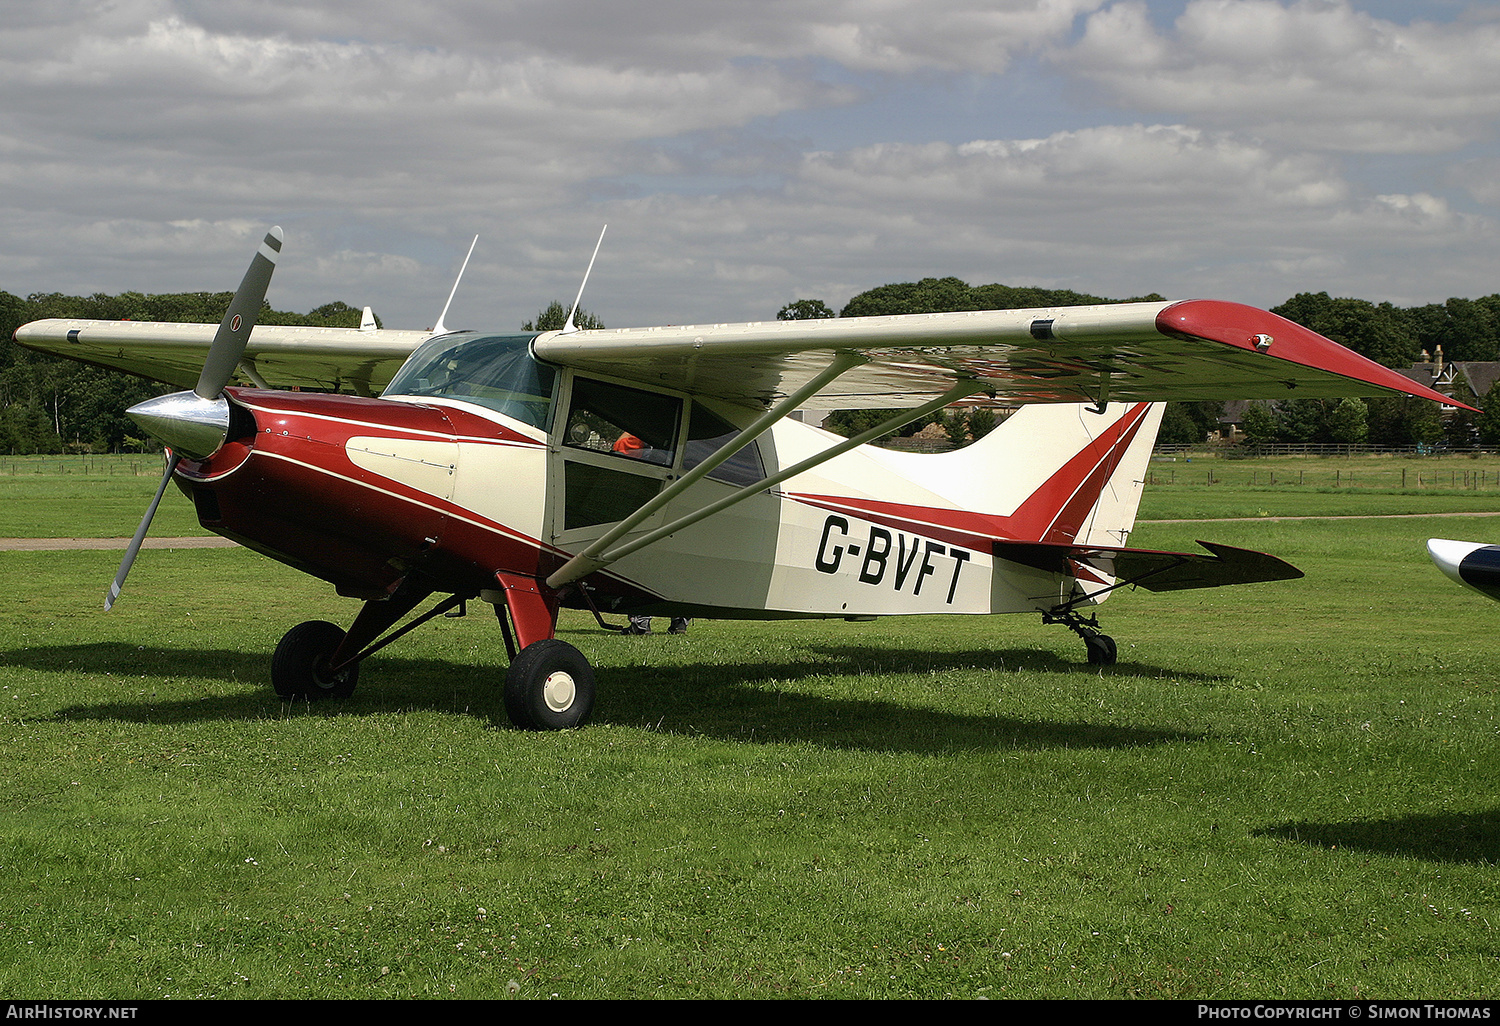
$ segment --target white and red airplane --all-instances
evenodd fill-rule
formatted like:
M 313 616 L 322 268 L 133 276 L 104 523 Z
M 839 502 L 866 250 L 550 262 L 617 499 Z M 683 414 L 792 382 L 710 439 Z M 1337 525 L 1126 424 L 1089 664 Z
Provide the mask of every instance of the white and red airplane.
M 169 480 L 190 497 L 204 527 L 318 578 L 364 603 L 348 630 L 319 620 L 292 627 L 272 655 L 271 682 L 282 697 L 348 696 L 363 659 L 421 622 L 477 599 L 494 605 L 511 659 L 504 695 L 516 725 L 547 730 L 582 725 L 594 704 L 594 674 L 582 652 L 554 636 L 559 609 L 722 618 L 847 618 L 940 613 L 1038 612 L 1083 637 L 1091 663 L 1113 663 L 1116 645 L 1084 611 L 1125 585 L 1170 590 L 1296 578 L 1302 573 L 1273 556 L 1207 543 L 1196 555 L 1127 548 L 1164 400 L 1408 394 L 1451 401 L 1290 321 L 1240 304 L 1199 301 L 615 330 L 506 333 L 396 331 L 255 326 L 283 235 L 270 231 L 219 326 L 45 319 L 18 328 L 15 341 L 29 347 L 192 387 L 128 411 L 170 451 L 163 479 L 109 592 L 113 604 Z M 949 454 L 915 455 L 863 444 L 915 418 L 978 395 L 1027 404 L 981 441 Z M 846 440 L 788 417 L 797 409 L 900 409 L 878 427 Z M 430 596 L 442 596 L 430 611 L 395 627 Z M 227 387 L 238 376 L 258 387 Z

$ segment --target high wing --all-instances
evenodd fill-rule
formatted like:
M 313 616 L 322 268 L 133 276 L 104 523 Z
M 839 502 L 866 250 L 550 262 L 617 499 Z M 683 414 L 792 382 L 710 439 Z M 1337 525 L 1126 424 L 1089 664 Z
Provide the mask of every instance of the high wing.
M 1305 398 L 1409 394 L 1453 405 L 1453 401 L 1278 315 L 1238 304 L 1196 300 L 1176 303 L 1150 303 L 553 333 L 541 335 L 533 345 L 538 358 L 577 369 L 758 407 L 778 401 L 825 372 L 837 355 L 859 362 L 803 404 L 809 408 L 831 409 L 916 407 L 967 379 L 994 397 L 1018 403 Z
M 992 397 L 1016 403 L 1305 398 L 1408 394 L 1454 405 L 1455 401 L 1277 315 L 1239 304 L 1196 300 L 1173 302 L 544 333 L 533 344 L 537 357 L 559 365 L 749 406 L 766 407 L 825 376 L 836 358 L 850 364 L 802 403 L 813 409 L 917 407 L 967 381 Z M 241 377 L 259 386 L 377 394 L 429 332 L 299 327 L 256 326 L 241 362 Z M 196 380 L 216 327 L 204 324 L 51 319 L 23 325 L 14 338 L 28 348 L 188 387 Z
M 419 331 L 273 326 L 257 325 L 251 334 L 237 375 L 244 383 L 267 387 L 378 395 L 408 355 L 431 334 Z M 44 319 L 24 325 L 15 332 L 15 341 L 27 348 L 172 384 L 181 388 L 191 388 L 198 379 L 218 325 L 206 324 L 66 319 Z

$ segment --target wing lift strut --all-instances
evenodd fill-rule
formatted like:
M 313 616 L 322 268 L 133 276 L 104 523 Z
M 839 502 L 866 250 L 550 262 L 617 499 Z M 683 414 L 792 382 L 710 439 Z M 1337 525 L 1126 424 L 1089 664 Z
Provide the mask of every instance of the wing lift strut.
M 825 369 L 781 400 L 707 459 L 690 470 L 545 579 L 548 588 L 559 589 L 575 583 L 582 586 L 582 580 L 603 567 L 885 434 L 963 398 L 989 389 L 982 381 L 968 377 L 958 379 L 945 393 L 918 407 L 903 410 L 870 429 L 838 443 L 809 458 L 737 490 L 720 499 L 628 541 L 623 538 L 697 482 L 849 370 L 866 362 L 867 357 L 852 351 L 838 351 Z

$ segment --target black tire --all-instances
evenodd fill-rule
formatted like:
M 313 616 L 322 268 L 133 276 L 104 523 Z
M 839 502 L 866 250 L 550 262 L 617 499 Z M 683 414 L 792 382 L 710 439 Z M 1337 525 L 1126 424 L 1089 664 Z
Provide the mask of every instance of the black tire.
M 1117 647 L 1114 639 L 1106 635 L 1086 635 L 1085 641 L 1089 665 L 1113 666 L 1117 660 Z
M 595 682 L 592 668 L 582 653 L 568 643 L 555 639 L 546 639 L 532 644 L 523 649 L 512 663 L 506 677 L 504 698 L 507 714 L 514 725 L 524 729 L 549 730 L 567 729 L 583 725 L 590 715 L 595 697 Z
M 343 640 L 346 632 L 336 625 L 325 621 L 307 621 L 294 627 L 283 636 L 273 655 L 271 665 L 271 680 L 276 693 L 284 699 L 304 698 L 308 700 L 320 700 L 326 698 L 347 699 L 354 691 L 358 680 L 358 664 L 351 665 L 331 676 L 324 673 L 330 658 Z

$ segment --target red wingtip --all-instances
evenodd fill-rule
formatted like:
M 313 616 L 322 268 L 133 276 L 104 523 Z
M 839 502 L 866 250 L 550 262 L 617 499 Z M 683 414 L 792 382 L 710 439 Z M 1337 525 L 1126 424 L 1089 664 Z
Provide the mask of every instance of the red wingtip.
M 1296 323 L 1272 313 L 1240 304 L 1207 300 L 1193 300 L 1174 304 L 1162 310 L 1157 318 L 1157 328 L 1164 333 L 1206 339 L 1304 366 L 1329 372 L 1386 389 L 1474 411 L 1471 406 L 1416 382 Z

